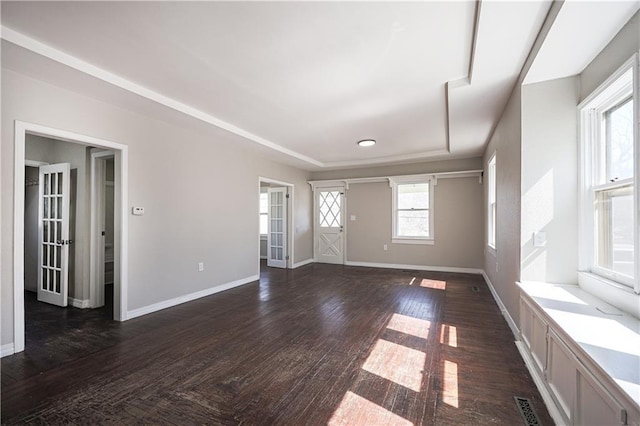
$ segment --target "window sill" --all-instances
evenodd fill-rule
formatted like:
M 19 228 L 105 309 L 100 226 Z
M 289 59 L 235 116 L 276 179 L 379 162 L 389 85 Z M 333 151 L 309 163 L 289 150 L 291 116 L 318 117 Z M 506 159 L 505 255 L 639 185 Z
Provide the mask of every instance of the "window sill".
M 588 272 L 578 272 L 578 283 L 580 288 L 594 296 L 599 298 L 636 318 L 640 318 L 640 295 L 634 292 L 633 288 L 621 284 L 601 276 Z
M 435 243 L 434 239 L 432 238 L 423 239 L 423 238 L 417 239 L 419 238 L 409 238 L 395 237 L 393 238 L 392 239 L 392 243 L 395 244 L 404 244 L 427 245 L 434 245 Z

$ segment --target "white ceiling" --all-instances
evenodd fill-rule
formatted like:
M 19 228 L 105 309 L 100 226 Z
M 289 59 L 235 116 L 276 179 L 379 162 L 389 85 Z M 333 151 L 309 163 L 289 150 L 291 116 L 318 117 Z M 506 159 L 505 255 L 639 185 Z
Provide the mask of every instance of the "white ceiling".
M 137 94 L 186 115 L 185 119 L 230 135 L 233 140 L 283 154 L 308 169 L 395 163 L 481 155 L 548 11 L 550 1 L 502 2 L 225 2 L 2 2 L 2 36 L 12 47 L 3 46 L 3 67 L 39 68 L 40 74 L 62 75 L 68 67 L 87 73 L 91 79 L 73 79 L 79 87 L 97 86 L 95 81 L 119 86 L 117 91 Z M 379 144 L 369 149 L 357 148 L 357 140 L 374 137 Z M 46 59 L 28 58 L 21 51 L 35 52 Z
M 566 0 L 559 12 L 543 44 L 526 76 L 524 83 L 533 83 L 572 76 L 581 73 L 584 69 L 611 40 L 640 7 L 640 1 L 636 0 L 610 1 L 588 1 Z

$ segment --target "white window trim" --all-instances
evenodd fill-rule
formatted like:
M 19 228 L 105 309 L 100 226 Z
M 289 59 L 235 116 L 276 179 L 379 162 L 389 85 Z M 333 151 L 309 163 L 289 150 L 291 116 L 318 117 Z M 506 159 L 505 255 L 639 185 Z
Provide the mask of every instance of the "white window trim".
M 403 177 L 389 177 L 389 183 L 392 190 L 392 243 L 397 244 L 410 244 L 435 245 L 434 214 L 434 178 L 430 175 L 412 175 Z M 419 183 L 429 183 L 429 236 L 425 237 L 415 237 L 399 236 L 396 234 L 397 230 L 397 188 L 398 184 L 416 184 Z
M 635 149 L 634 176 L 634 210 L 637 214 L 640 197 L 639 171 L 640 165 L 640 144 L 639 140 L 640 130 L 640 81 L 638 61 L 639 56 L 637 52 L 627 61 L 578 106 L 578 117 L 580 138 L 579 213 L 579 285 L 588 282 L 594 292 L 605 293 L 610 291 L 619 292 L 622 285 L 636 294 L 640 294 L 640 218 L 635 214 L 635 234 L 634 238 L 635 254 L 635 277 L 631 282 L 623 276 L 603 270 L 595 265 L 595 247 L 593 203 L 596 190 L 604 189 L 604 187 L 624 185 L 625 181 L 595 186 L 591 184 L 597 163 L 593 150 L 594 138 L 591 136 L 600 132 L 599 121 L 596 117 L 595 104 L 600 111 L 612 106 L 612 100 L 620 97 L 628 88 L 628 84 L 617 84 L 619 79 L 630 70 L 632 70 L 633 105 L 635 117 L 634 136 Z
M 496 206 L 496 214 L 493 216 L 497 216 L 497 167 L 496 158 L 497 151 L 494 151 L 487 164 L 487 179 L 486 181 L 488 185 L 487 200 L 487 243 L 488 249 L 492 254 L 496 255 L 497 225 L 496 217 L 492 217 L 491 212 L 491 204 L 492 199 L 491 195 L 493 194 L 493 202 Z M 492 162 L 494 166 L 492 170 Z

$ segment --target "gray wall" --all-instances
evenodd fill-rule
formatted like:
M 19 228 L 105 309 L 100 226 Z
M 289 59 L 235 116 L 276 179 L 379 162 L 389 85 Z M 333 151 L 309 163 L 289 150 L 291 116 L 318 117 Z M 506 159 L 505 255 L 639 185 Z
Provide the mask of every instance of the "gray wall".
M 74 92 L 77 88 L 55 86 L 10 70 L 11 66 L 3 59 L 2 81 L 1 214 L 1 302 L 2 344 L 13 342 L 13 231 L 14 119 L 66 130 L 124 144 L 129 148 L 129 177 L 127 211 L 133 206 L 145 206 L 145 216 L 129 216 L 128 295 L 128 311 L 258 274 L 258 199 L 258 176 L 294 183 L 295 187 L 295 244 L 294 263 L 312 258 L 312 201 L 307 172 L 270 161 L 234 142 L 232 137 L 198 124 L 185 127 L 126 109 Z M 205 272 L 197 272 L 197 262 L 205 262 Z M 103 93 L 112 93 L 106 86 Z M 111 100 L 120 99 L 114 95 Z
M 38 226 L 39 192 L 39 169 L 36 167 L 25 167 L 25 182 L 27 182 L 25 189 L 25 214 L 24 220 L 25 224 L 24 231 L 25 235 L 24 248 L 24 265 L 25 289 L 29 291 L 36 292 L 38 287 L 38 244 Z
M 484 270 L 512 318 L 518 323 L 519 291 L 515 283 L 519 280 L 520 268 L 520 225 L 521 165 L 521 90 L 519 86 L 513 92 L 506 108 L 491 138 L 486 150 L 484 159 L 485 169 L 488 169 L 488 162 L 493 153 L 496 152 L 496 249 L 494 253 L 487 248 L 487 225 L 485 220 L 485 239 L 484 243 L 485 255 Z M 485 207 L 488 194 L 485 187 Z
M 601 84 L 617 69 L 636 52 L 640 51 L 640 11 L 636 13 L 619 32 L 614 38 L 596 57 L 583 71 L 580 76 L 580 90 L 579 103 L 583 100 Z
M 443 267 L 482 268 L 483 257 L 482 253 L 483 187 L 476 178 L 463 178 L 439 179 L 434 189 L 434 223 L 435 245 L 397 244 L 391 243 L 392 229 L 392 192 L 388 183 L 350 184 L 346 194 L 347 213 L 346 218 L 347 242 L 347 261 Z M 355 215 L 356 221 L 350 220 L 351 215 Z M 386 243 L 388 250 L 382 249 Z

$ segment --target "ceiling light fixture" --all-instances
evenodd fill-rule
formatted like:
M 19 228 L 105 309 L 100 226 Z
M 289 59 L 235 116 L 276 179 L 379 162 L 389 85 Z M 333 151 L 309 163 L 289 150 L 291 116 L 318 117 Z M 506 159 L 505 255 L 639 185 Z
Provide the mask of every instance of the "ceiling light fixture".
M 376 141 L 372 139 L 365 139 L 357 142 L 358 145 L 362 147 L 368 147 L 372 146 L 376 144 Z

